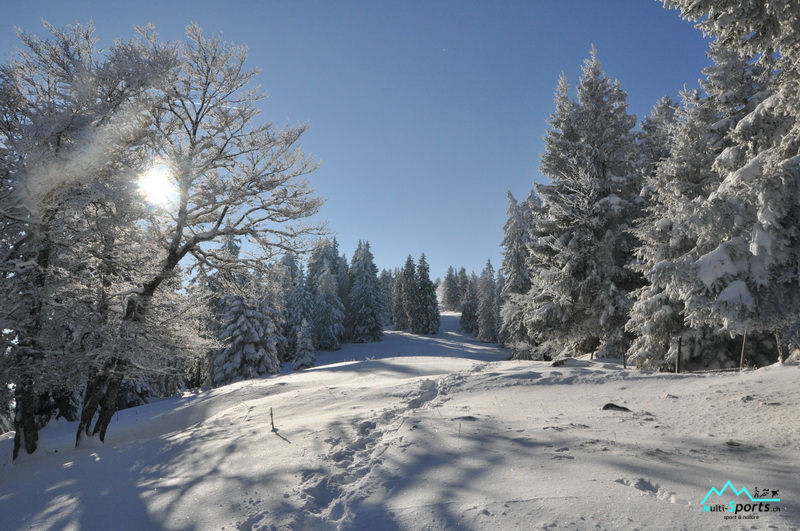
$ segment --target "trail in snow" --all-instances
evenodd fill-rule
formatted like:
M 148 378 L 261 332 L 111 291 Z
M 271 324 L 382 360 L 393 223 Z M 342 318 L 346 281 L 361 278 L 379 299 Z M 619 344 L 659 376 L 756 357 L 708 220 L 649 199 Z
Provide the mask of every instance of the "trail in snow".
M 510 357 L 510 351 L 493 344 L 479 342 L 478 340 L 461 332 L 459 325 L 460 314 L 452 312 L 443 312 L 441 316 L 441 324 L 439 332 L 434 335 L 417 335 L 402 331 L 386 330 L 381 341 L 373 343 L 347 344 L 339 351 L 317 353 L 317 365 L 321 366 L 350 361 L 377 360 L 395 357 L 419 357 L 417 356 L 469 359 L 481 361 L 494 361 L 505 360 Z
M 442 333 L 425 339 L 398 332 L 388 332 L 384 343 L 346 346 L 340 353 L 320 353 L 321 367 L 273 378 L 242 382 L 121 412 L 110 428 L 108 444 L 97 448 L 71 449 L 73 425 L 58 422 L 42 432 L 49 452 L 3 468 L 0 478 L 0 514 L 3 529 L 49 528 L 96 529 L 551 529 L 682 529 L 799 528 L 800 487 L 800 366 L 776 366 L 739 374 L 705 375 L 647 374 L 604 361 L 570 360 L 561 368 L 542 362 L 503 361 L 506 351 L 479 343 L 451 329 L 458 317 L 444 316 Z M 720 487 L 727 481 L 740 486 L 778 489 L 782 499 L 780 513 L 759 514 L 759 520 L 726 521 L 722 513 L 703 513 L 699 503 L 711 487 Z M 608 401 L 629 408 L 630 412 L 601 410 Z M 333 363 L 336 356 L 373 358 L 358 362 Z M 8 461 L 11 440 L 3 440 L 0 453 Z M 277 433 L 270 430 L 270 408 L 274 413 Z M 466 357 L 453 357 L 460 347 Z

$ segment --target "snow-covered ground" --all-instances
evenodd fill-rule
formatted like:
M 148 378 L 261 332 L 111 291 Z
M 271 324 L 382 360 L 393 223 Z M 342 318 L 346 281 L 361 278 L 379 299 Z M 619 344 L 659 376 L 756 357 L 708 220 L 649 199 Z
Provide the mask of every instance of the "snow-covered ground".
M 277 377 L 248 381 L 122 411 L 110 427 L 107 445 L 91 448 L 72 449 L 74 425 L 55 422 L 42 433 L 48 452 L 10 465 L 10 434 L 0 441 L 0 528 L 169 529 L 353 528 L 358 529 L 719 529 L 800 528 L 800 369 L 799 365 L 774 366 L 739 374 L 695 375 L 646 374 L 605 361 L 571 360 L 561 368 L 542 362 L 502 361 L 508 353 L 456 333 L 457 316 L 444 315 L 442 333 L 428 339 L 390 331 L 382 343 L 346 346 L 341 352 L 319 354 L 320 367 Z M 757 498 L 756 489 L 778 490 L 779 503 L 770 502 L 770 511 L 703 512 L 701 502 L 713 486 L 721 490 L 727 481 Z M 706 500 L 710 506 L 748 498 L 727 490 Z M 602 410 L 609 401 L 632 411 Z M 270 408 L 278 430 L 270 429 Z

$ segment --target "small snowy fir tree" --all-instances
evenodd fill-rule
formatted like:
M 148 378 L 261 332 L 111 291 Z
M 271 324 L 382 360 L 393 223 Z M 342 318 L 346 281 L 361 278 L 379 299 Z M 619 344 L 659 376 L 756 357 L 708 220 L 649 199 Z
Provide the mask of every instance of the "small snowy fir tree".
M 327 268 L 330 272 L 338 271 L 338 241 L 334 238 L 333 240 L 323 239 L 317 241 L 309 256 L 306 268 L 306 277 L 307 291 L 314 296 L 317 292 L 317 282 L 323 270 Z
M 420 328 L 421 317 L 417 311 L 418 307 L 417 298 L 418 286 L 417 275 L 417 271 L 412 257 L 409 255 L 403 268 L 400 273 L 401 280 L 400 285 L 400 299 L 405 317 L 406 329 L 414 332 Z
M 531 287 L 529 269 L 529 239 L 531 211 L 530 201 L 541 204 L 534 191 L 530 197 L 519 204 L 511 193 L 507 192 L 508 201 L 507 220 L 504 226 L 503 250 L 503 264 L 501 270 L 504 275 L 504 281 L 498 298 L 500 335 L 505 343 L 511 350 L 513 359 L 528 359 L 530 355 L 530 338 L 524 322 L 525 311 L 524 302 L 527 294 Z
M 281 303 L 275 305 L 280 308 L 280 317 L 279 326 L 283 340 L 278 345 L 278 357 L 281 362 L 290 361 L 294 356 L 296 333 L 300 322 L 293 313 L 290 301 L 294 289 L 297 284 L 303 281 L 300 266 L 295 254 L 287 254 L 282 257 L 274 273 L 277 278 L 277 292 L 276 297 Z
M 461 315 L 459 323 L 462 331 L 469 333 L 476 333 L 478 326 L 478 280 L 474 272 L 467 278 L 464 295 L 461 302 Z
M 331 270 L 336 278 L 337 288 L 337 294 L 343 306 L 343 310 L 346 323 L 350 312 L 349 303 L 350 281 L 350 276 L 348 263 L 346 255 L 342 254 L 338 259 L 336 265 Z M 340 340 L 349 339 L 349 330 L 345 325 Z
M 276 353 L 277 331 L 274 322 L 274 312 L 262 303 L 247 303 L 242 296 L 232 295 L 227 298 L 224 317 L 224 323 L 221 334 L 226 347 L 214 355 L 210 364 L 211 380 L 214 385 L 222 385 L 239 380 L 277 373 L 280 369 Z
M 393 285 L 392 304 L 392 313 L 395 330 L 409 330 L 410 324 L 406 311 L 404 301 L 406 290 L 404 285 L 405 281 L 403 270 L 398 269 L 395 273 L 395 280 Z
M 458 286 L 458 280 L 454 269 L 451 265 L 448 269 L 442 284 L 442 306 L 445 311 L 457 311 L 460 300 Z
M 440 319 L 435 287 L 429 276 L 429 267 L 424 254 L 422 254 L 419 259 L 415 274 L 417 284 L 413 306 L 416 319 L 412 318 L 412 324 L 416 322 L 416 327 L 412 327 L 412 332 L 420 334 L 435 334 L 439 331 Z
M 456 276 L 457 282 L 457 302 L 455 310 L 461 313 L 462 309 L 461 305 L 466 295 L 468 285 L 470 280 L 465 268 L 461 267 L 458 272 Z
M 378 285 L 380 293 L 381 319 L 381 326 L 388 327 L 394 324 L 393 310 L 394 278 L 391 271 L 383 269 L 378 278 Z
M 314 334 L 316 347 L 321 350 L 338 350 L 340 346 L 340 339 L 343 334 L 344 307 L 338 296 L 336 279 L 326 267 L 319 275 L 316 283 L 317 291 L 314 301 Z
M 479 341 L 486 342 L 497 342 L 498 330 L 496 303 L 496 285 L 494 269 L 488 259 L 486 265 L 479 278 L 478 285 L 477 331 L 476 336 Z
M 284 333 L 287 338 L 287 354 L 292 359 L 296 358 L 298 345 L 295 342 L 298 333 L 304 321 L 312 321 L 313 312 L 311 295 L 307 290 L 301 269 L 296 281 L 289 289 L 285 302 L 285 306 Z M 313 330 L 311 330 L 312 338 L 313 340 Z
M 297 331 L 295 354 L 292 364 L 294 370 L 298 370 L 313 367 L 316 361 L 313 344 L 311 327 L 307 320 L 303 319 L 300 327 Z
M 503 290 L 506 280 L 502 270 L 497 273 L 495 285 L 495 293 L 493 309 L 495 322 L 497 330 L 497 334 L 496 343 L 502 346 L 507 346 L 508 336 L 502 326 L 502 318 L 501 314 L 502 306 L 506 303 L 506 298 L 503 294 Z
M 348 335 L 352 341 L 358 343 L 379 341 L 382 335 L 381 312 L 381 294 L 378 283 L 377 272 L 369 247 L 369 243 L 359 241 L 358 247 L 353 256 L 350 271 L 349 313 L 347 319 Z

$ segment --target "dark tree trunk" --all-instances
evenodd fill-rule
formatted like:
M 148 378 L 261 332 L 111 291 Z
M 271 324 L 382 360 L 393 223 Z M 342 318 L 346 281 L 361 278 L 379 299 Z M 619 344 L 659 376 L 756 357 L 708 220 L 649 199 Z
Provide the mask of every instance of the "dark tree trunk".
M 89 378 L 81 414 L 81 419 L 76 436 L 76 446 L 78 445 L 83 434 L 98 435 L 101 442 L 103 442 L 109 425 L 117 408 L 117 399 L 125 377 L 126 361 L 119 358 L 113 358 L 104 370 Z M 183 226 L 180 222 L 176 230 L 176 235 L 171 245 L 166 259 L 159 272 L 148 282 L 144 283 L 139 294 L 131 297 L 127 301 L 122 321 L 133 322 L 143 321 L 149 303 L 157 289 L 173 272 L 176 266 L 193 246 L 188 243 L 181 248 L 179 244 Z M 180 206 L 179 218 L 184 219 L 186 214 L 186 205 L 184 201 Z M 97 413 L 97 418 L 94 427 L 90 429 L 91 423 Z M 226 206 L 223 213 L 228 210 Z
M 103 391 L 105 386 L 105 375 L 103 371 L 94 371 L 94 373 L 88 378 L 81 411 L 80 420 L 76 434 L 76 440 L 75 445 L 78 446 L 83 436 L 91 434 L 91 427 L 92 421 L 96 413 L 103 395 Z
M 116 370 L 120 364 L 116 362 L 115 369 L 109 375 L 106 387 L 106 391 L 100 406 L 99 416 L 92 433 L 94 435 L 99 435 L 100 442 L 104 442 L 107 429 L 117 409 L 117 398 L 123 382 L 124 376 L 123 372 Z
M 34 301 L 29 311 L 30 325 L 21 336 L 18 347 L 17 362 L 28 375 L 24 377 L 15 392 L 16 407 L 14 424 L 15 430 L 15 440 L 12 459 L 16 459 L 22 446 L 28 454 L 34 453 L 38 446 L 38 433 L 39 427 L 36 422 L 36 414 L 39 402 L 34 389 L 34 378 L 29 371 L 35 360 L 41 357 L 39 336 L 43 327 L 43 292 L 47 282 L 52 243 L 49 234 L 49 227 L 55 217 L 55 211 L 51 209 L 45 212 L 43 218 L 44 222 L 38 237 L 33 240 L 41 242 L 36 255 L 36 267 L 31 279 L 31 284 L 34 288 Z
M 17 386 L 15 390 L 16 412 L 15 410 L 14 425 L 15 433 L 12 459 L 17 459 L 20 449 L 24 446 L 26 453 L 31 454 L 35 452 L 38 446 L 38 427 L 36 423 L 36 412 L 38 408 L 38 399 L 34 390 L 31 382 L 25 382 Z

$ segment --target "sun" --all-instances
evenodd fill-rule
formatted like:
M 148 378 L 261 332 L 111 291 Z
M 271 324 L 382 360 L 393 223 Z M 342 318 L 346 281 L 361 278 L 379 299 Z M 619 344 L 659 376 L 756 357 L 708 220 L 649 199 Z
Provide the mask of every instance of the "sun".
M 162 163 L 157 163 L 141 175 L 138 180 L 138 189 L 148 203 L 156 206 L 165 207 L 176 204 L 178 197 L 178 190 L 172 172 L 168 166 Z

